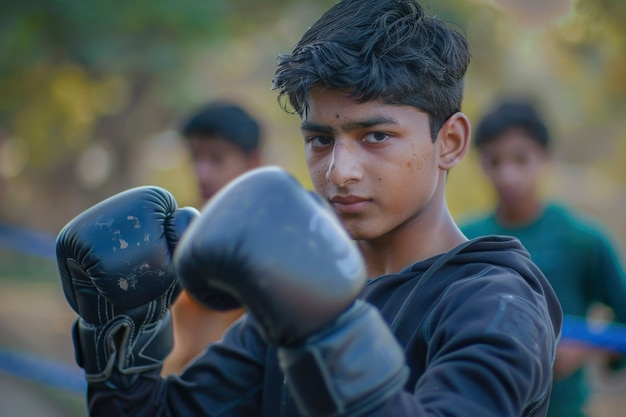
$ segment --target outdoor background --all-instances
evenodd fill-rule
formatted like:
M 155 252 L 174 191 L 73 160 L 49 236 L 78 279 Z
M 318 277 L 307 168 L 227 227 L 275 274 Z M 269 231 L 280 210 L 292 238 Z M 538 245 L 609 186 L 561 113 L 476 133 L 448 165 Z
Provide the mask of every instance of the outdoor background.
M 225 98 L 238 101 L 263 122 L 265 163 L 284 166 L 309 188 L 298 128 L 299 118 L 283 111 L 270 87 L 278 54 L 287 51 L 334 0 L 135 0 L 131 2 L 48 0 L 2 1 L 0 9 L 0 223 L 55 235 L 75 215 L 106 197 L 134 186 L 152 184 L 168 188 L 182 205 L 198 205 L 196 189 L 185 149 L 176 131 L 183 117 L 209 99 Z M 430 0 L 423 3 L 427 11 L 461 28 L 468 37 L 472 52 L 463 110 L 474 123 L 493 101 L 502 95 L 521 94 L 538 100 L 556 139 L 554 174 L 545 183 L 545 193 L 592 215 L 611 232 L 623 256 L 626 239 L 626 77 L 626 2 L 622 0 Z M 63 298 L 55 263 L 49 258 L 21 253 L 6 243 L 0 247 L 0 348 L 7 348 L 74 365 L 69 328 L 75 316 Z M 0 373 L 0 416 L 86 416 L 84 402 L 80 396 Z M 473 151 L 449 177 L 448 204 L 458 219 L 489 207 L 493 201 Z M 597 375 L 600 387 L 593 400 L 594 417 L 615 416 L 626 407 L 624 376 Z

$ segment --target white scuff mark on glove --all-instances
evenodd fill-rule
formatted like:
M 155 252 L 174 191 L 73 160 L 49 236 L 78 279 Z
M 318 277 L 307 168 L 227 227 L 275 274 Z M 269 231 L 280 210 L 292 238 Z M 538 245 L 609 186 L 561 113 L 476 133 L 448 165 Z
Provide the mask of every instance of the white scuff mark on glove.
M 133 227 L 136 229 L 141 228 L 141 223 L 138 217 L 132 215 L 128 215 L 127 218 L 127 220 L 134 221 L 135 223 Z
M 123 291 L 127 291 L 129 286 L 128 283 L 128 281 L 124 278 L 119 278 L 117 283 L 121 290 L 122 289 Z

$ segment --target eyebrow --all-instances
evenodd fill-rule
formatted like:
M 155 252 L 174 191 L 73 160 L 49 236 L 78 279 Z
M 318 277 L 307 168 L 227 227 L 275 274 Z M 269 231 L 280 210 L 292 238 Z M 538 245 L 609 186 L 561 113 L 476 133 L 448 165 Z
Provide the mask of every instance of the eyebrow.
M 384 124 L 399 124 L 394 118 L 386 116 L 375 116 L 367 119 L 352 121 L 348 121 L 340 126 L 341 130 L 349 132 L 350 131 L 369 128 Z M 331 133 L 336 130 L 336 129 L 329 125 L 323 125 L 308 121 L 304 121 L 301 125 L 301 130 L 325 133 Z

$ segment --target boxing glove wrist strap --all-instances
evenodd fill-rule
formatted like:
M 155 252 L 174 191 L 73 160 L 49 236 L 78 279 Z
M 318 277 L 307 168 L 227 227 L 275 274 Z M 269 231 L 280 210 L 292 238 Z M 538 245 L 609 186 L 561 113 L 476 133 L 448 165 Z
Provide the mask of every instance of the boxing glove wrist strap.
M 303 414 L 310 417 L 320 415 L 329 416 L 348 412 L 352 415 L 358 415 L 379 405 L 387 398 L 402 389 L 408 375 L 403 352 L 384 321 L 377 310 L 367 303 L 357 301 L 351 308 L 342 314 L 332 327 L 319 334 L 309 338 L 305 343 L 297 347 L 282 347 L 278 349 L 279 363 L 286 377 L 288 387 Z
M 138 330 L 134 329 L 135 324 L 129 317 L 119 316 L 103 326 L 94 326 L 80 318 L 75 321 L 72 334 L 75 348 L 76 360 L 79 366 L 84 369 L 87 381 L 91 384 L 105 383 L 105 387 L 113 385 L 119 387 L 130 385 L 138 374 L 161 368 L 162 363 L 173 347 L 172 324 L 171 315 L 169 311 L 162 319 L 145 326 Z

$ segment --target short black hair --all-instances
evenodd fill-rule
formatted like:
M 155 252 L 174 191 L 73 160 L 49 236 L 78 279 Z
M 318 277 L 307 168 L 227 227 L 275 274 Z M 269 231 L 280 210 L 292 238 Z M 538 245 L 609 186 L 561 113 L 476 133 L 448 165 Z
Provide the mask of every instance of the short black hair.
M 205 105 L 197 111 L 187 120 L 183 124 L 181 128 L 181 132 L 184 138 L 197 137 L 209 137 L 218 135 L 230 141 L 238 146 L 247 153 L 251 153 L 259 148 L 261 136 L 260 127 L 256 119 L 252 116 L 240 106 L 233 103 L 216 101 Z
M 506 99 L 499 102 L 485 114 L 478 124 L 474 137 L 474 144 L 478 148 L 487 143 L 497 139 L 501 134 L 510 129 L 515 128 L 523 129 L 530 137 L 538 142 L 545 149 L 549 148 L 550 144 L 550 137 L 548 129 L 535 104 L 526 99 Z
M 279 55 L 278 66 L 273 81 L 273 88 L 279 92 L 278 101 L 287 95 L 292 109 L 302 116 L 306 109 L 308 93 L 315 84 L 348 91 L 359 103 L 377 99 L 388 104 L 412 105 L 430 115 L 431 135 L 434 142 L 441 127 L 449 117 L 460 110 L 463 94 L 465 73 L 470 60 L 469 46 L 464 36 L 437 18 L 426 16 L 421 5 L 414 0 L 341 0 L 326 12 L 306 32 L 290 53 Z M 287 109 L 287 102 L 282 105 Z

